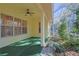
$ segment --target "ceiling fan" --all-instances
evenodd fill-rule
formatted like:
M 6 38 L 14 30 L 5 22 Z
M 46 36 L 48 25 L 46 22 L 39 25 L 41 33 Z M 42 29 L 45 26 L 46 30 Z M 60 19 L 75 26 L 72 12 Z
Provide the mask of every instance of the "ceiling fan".
M 33 16 L 31 15 L 36 13 L 30 11 L 30 9 L 26 9 L 26 11 L 25 16 L 29 16 L 27 15 Z

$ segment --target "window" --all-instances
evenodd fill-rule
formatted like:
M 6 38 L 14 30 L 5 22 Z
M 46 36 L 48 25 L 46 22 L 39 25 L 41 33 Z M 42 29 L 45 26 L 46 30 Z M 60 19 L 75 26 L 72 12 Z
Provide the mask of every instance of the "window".
M 0 26 L 1 28 L 1 37 L 13 36 L 13 34 L 14 33 L 14 35 L 19 35 L 28 33 L 27 32 L 27 24 L 26 26 L 27 22 L 24 20 L 22 20 L 18 18 L 14 18 L 14 21 L 13 18 L 14 17 L 3 14 L 1 14 Z M 13 32 L 13 31 L 14 31 L 14 32 Z
M 13 34 L 13 27 L 9 26 L 1 26 L 1 37 L 10 36 L 14 35 Z
M 24 19 L 22 22 L 22 34 L 28 33 L 27 32 L 27 23 Z
M 23 34 L 26 34 L 27 32 L 27 27 L 26 29 L 27 25 L 25 24 L 27 24 L 25 20 L 21 20 L 17 18 L 15 18 L 14 23 L 15 26 L 14 27 L 15 31 L 14 29 L 15 33 L 14 31 L 15 35 Z
M 2 14 L 1 16 L 2 20 L 1 27 L 1 37 L 10 36 L 14 35 L 13 34 L 13 18 L 10 16 L 9 16 Z
M 39 33 L 41 33 L 41 23 L 39 21 Z
M 14 35 L 20 35 L 21 33 L 21 19 L 15 18 L 14 21 Z

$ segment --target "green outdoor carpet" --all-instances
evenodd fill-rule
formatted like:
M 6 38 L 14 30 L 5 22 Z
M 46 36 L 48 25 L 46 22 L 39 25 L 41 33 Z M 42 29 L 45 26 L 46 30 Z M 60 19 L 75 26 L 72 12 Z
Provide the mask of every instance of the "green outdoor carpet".
M 41 51 L 42 47 L 41 49 L 40 42 L 40 38 L 29 38 L 27 39 L 22 40 L 18 42 L 17 42 L 5 47 L 1 48 L 0 49 L 0 56 L 30 56 L 39 55 Z

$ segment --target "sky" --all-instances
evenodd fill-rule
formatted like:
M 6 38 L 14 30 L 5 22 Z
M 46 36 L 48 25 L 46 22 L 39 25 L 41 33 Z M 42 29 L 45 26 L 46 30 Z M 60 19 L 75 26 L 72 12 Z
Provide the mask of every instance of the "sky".
M 51 28 L 51 32 L 53 28 L 53 33 L 57 31 L 57 29 L 56 31 L 57 27 L 56 23 L 59 22 L 59 21 L 60 20 L 55 17 L 59 16 L 62 10 L 62 4 L 58 3 L 54 3 L 54 16 L 53 23 L 53 27 Z
M 62 13 L 63 9 L 65 9 L 66 10 L 67 9 L 66 7 L 68 7 L 68 4 L 64 4 L 64 3 L 62 4 L 62 3 L 56 3 L 54 4 L 54 20 L 53 20 L 54 30 L 56 30 L 56 24 L 58 24 L 59 21 L 61 20 L 59 18 L 60 18 L 61 13 Z M 69 16 L 69 19 L 70 21 L 69 21 L 69 26 L 71 27 L 72 26 L 72 21 L 74 21 L 75 17 L 73 13 L 71 16 Z M 76 6 L 76 4 L 73 5 L 72 7 L 75 7 Z M 57 17 L 59 17 L 57 18 Z M 78 7 L 78 6 L 77 6 Z M 71 28 L 70 29 L 71 29 Z
M 59 21 L 57 18 L 61 13 L 62 12 L 62 8 L 65 7 L 63 5 L 59 3 L 55 3 L 54 6 L 54 23 L 60 22 Z
M 54 3 L 54 15 L 55 17 L 59 15 L 60 15 L 61 12 L 64 7 L 65 9 L 65 5 L 67 4 L 61 3 Z
M 54 12 L 58 11 L 60 9 L 62 4 L 58 3 L 54 3 Z

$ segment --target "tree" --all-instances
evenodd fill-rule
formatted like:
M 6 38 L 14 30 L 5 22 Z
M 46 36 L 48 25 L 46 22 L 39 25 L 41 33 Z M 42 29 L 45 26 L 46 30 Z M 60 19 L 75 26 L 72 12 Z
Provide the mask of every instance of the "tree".
M 77 32 L 78 34 L 79 30 L 79 9 L 77 9 L 76 12 L 77 19 L 76 20 L 74 23 L 73 32 Z
M 61 22 L 61 23 L 58 29 L 59 36 L 63 39 L 66 39 L 66 22 L 64 18 Z

